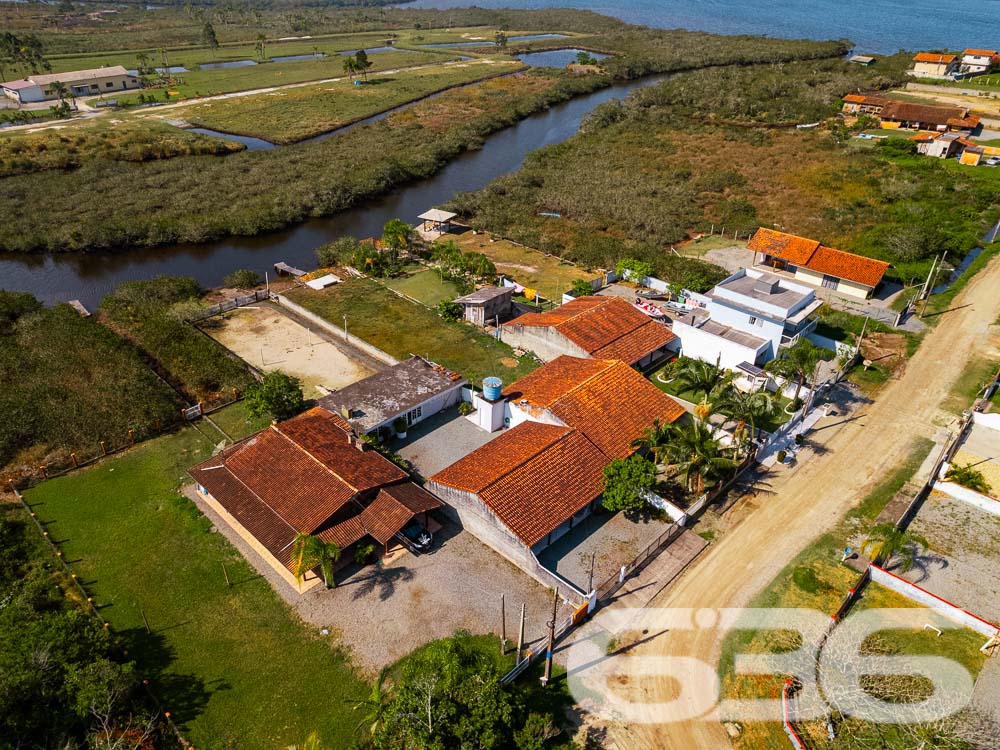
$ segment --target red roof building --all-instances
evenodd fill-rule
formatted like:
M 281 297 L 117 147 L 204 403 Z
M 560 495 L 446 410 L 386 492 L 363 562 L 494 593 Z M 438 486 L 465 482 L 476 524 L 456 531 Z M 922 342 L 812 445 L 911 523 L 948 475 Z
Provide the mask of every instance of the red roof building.
M 573 300 L 551 311 L 525 314 L 502 326 L 500 338 L 513 346 L 532 352 L 544 360 L 551 360 L 561 355 L 607 359 L 619 359 L 632 366 L 642 369 L 665 357 L 675 337 L 666 326 L 651 319 L 628 302 L 618 297 L 584 296 Z
M 301 589 L 291 573 L 291 546 L 297 534 L 311 534 L 338 545 L 342 550 L 368 536 L 386 546 L 415 516 L 441 506 L 441 502 L 409 480 L 409 475 L 358 438 L 344 419 L 318 406 L 290 420 L 276 424 L 232 446 L 189 470 L 201 497 L 291 585 L 302 591 L 319 581 L 314 577 L 307 578 Z

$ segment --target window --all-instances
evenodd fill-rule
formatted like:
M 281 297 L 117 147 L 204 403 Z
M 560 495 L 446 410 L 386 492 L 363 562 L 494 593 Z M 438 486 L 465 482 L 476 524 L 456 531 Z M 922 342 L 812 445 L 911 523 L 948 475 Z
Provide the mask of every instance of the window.
M 109 88 L 113 88 L 115 83 L 110 81 L 106 83 L 106 87 Z
M 98 84 L 94 83 L 96 84 L 91 84 L 90 87 L 91 90 L 99 90 L 99 88 Z
M 407 413 L 407 421 L 409 425 L 411 425 L 420 420 L 422 416 L 422 406 L 419 406 L 412 410 Z

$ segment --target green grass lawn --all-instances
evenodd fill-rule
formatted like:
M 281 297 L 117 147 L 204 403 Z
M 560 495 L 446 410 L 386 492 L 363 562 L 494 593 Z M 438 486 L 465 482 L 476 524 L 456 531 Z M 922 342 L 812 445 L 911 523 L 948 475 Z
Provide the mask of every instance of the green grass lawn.
M 245 401 L 240 401 L 211 414 L 210 419 L 234 441 L 240 440 L 266 427 L 271 421 L 268 416 L 251 417 L 248 413 Z
M 319 731 L 326 747 L 350 747 L 356 722 L 347 701 L 363 695 L 367 689 L 333 639 L 325 639 L 305 627 L 270 587 L 219 534 L 210 532 L 210 522 L 176 491 L 187 480 L 185 469 L 211 455 L 213 444 L 194 429 L 189 428 L 149 442 L 118 458 L 106 460 L 92 468 L 42 484 L 26 493 L 26 498 L 71 562 L 143 674 L 196 748 L 234 747 L 273 750 L 302 741 L 311 730 Z M 233 584 L 230 589 L 223 580 L 223 563 Z M 144 631 L 143 612 L 152 632 Z M 236 408 L 229 416 L 238 423 Z
M 508 383 L 537 368 L 530 358 L 515 359 L 510 347 L 466 324 L 445 322 L 433 311 L 397 296 L 375 281 L 368 279 L 354 279 L 322 291 L 296 289 L 286 295 L 294 301 L 338 326 L 343 325 L 343 315 L 347 315 L 349 332 L 399 359 L 404 359 L 414 354 L 426 357 L 455 371 L 474 381 L 490 375 L 499 375 Z
M 299 87 L 271 93 L 195 104 L 180 111 L 179 116 L 197 125 L 226 132 L 258 137 L 279 143 L 298 141 L 419 99 L 444 89 L 517 70 L 519 66 L 478 63 L 473 64 L 451 65 L 438 65 L 386 75 L 374 75 L 366 86 L 354 86 L 352 79 L 311 86 Z M 407 58 L 409 53 L 391 53 L 381 57 Z M 342 75 L 336 66 L 330 69 L 334 75 Z
M 452 300 L 462 295 L 454 283 L 450 281 L 443 281 L 438 271 L 431 269 L 425 269 L 406 276 L 390 279 L 385 282 L 387 286 L 414 299 L 430 307 L 436 307 L 441 301 Z

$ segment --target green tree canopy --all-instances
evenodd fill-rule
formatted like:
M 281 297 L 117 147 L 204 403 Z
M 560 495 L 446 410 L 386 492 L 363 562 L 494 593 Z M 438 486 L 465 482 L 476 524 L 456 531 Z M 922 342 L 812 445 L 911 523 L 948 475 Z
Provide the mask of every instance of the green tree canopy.
M 615 459 L 604 470 L 603 506 L 610 511 L 639 511 L 647 507 L 647 503 L 640 495 L 643 490 L 652 490 L 656 485 L 657 470 L 654 463 L 637 454 L 625 459 Z
M 278 371 L 271 371 L 264 376 L 262 382 L 253 384 L 247 389 L 246 396 L 248 411 L 252 417 L 270 416 L 279 421 L 291 418 L 303 410 L 305 402 L 299 379 Z
M 240 269 L 230 273 L 224 278 L 223 282 L 225 286 L 239 289 L 252 289 L 261 284 L 262 280 L 259 274 L 255 271 L 248 269 Z

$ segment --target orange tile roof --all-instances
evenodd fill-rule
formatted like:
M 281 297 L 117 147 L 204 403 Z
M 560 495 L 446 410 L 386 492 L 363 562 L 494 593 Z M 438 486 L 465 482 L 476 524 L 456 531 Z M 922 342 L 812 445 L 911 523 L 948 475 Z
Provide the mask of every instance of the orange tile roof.
M 994 57 L 998 55 L 997 50 L 968 49 L 963 51 L 963 55 L 978 56 L 987 56 Z
M 550 312 L 525 314 L 510 322 L 507 326 L 551 327 L 591 355 L 604 357 L 613 355 L 631 364 L 662 347 L 674 339 L 675 335 L 664 326 L 651 320 L 628 302 L 618 297 L 586 296 L 575 299 Z
M 857 94 L 848 94 L 843 97 L 843 101 L 854 103 L 865 103 L 867 99 L 865 96 Z
M 819 242 L 772 230 L 760 228 L 747 246 L 756 252 L 761 252 L 787 261 L 792 264 L 818 273 L 822 273 L 873 287 L 878 285 L 890 264 L 869 258 L 823 246 Z M 809 247 L 813 247 L 806 255 L 805 250 Z
M 810 260 L 807 266 L 809 270 L 834 276 L 871 287 L 877 286 L 884 275 L 890 264 L 886 262 L 845 252 L 827 247 L 821 246 Z
M 912 60 L 916 62 L 925 62 L 943 64 L 947 64 L 956 61 L 956 55 L 921 52 L 916 55 Z
M 820 244 L 818 241 L 805 238 L 766 228 L 759 228 L 748 244 L 749 249 L 782 259 L 795 265 L 804 266 Z
M 588 360 L 567 356 L 561 356 L 509 386 L 505 394 L 514 402 L 524 399 L 534 406 L 546 408 L 568 426 L 581 432 L 610 459 L 626 457 L 632 453 L 631 443 L 656 420 L 670 424 L 685 414 L 683 407 L 622 361 Z
M 601 452 L 580 433 L 566 428 L 532 422 L 525 422 L 431 478 L 430 482 L 445 485 L 477 494 L 484 504 L 526 545 L 532 546 L 599 496 L 603 488 L 603 467 L 608 462 Z M 522 459 L 515 465 L 496 460 L 498 453 L 514 453 Z M 482 465 L 492 466 L 495 472 L 487 476 L 482 471 Z

